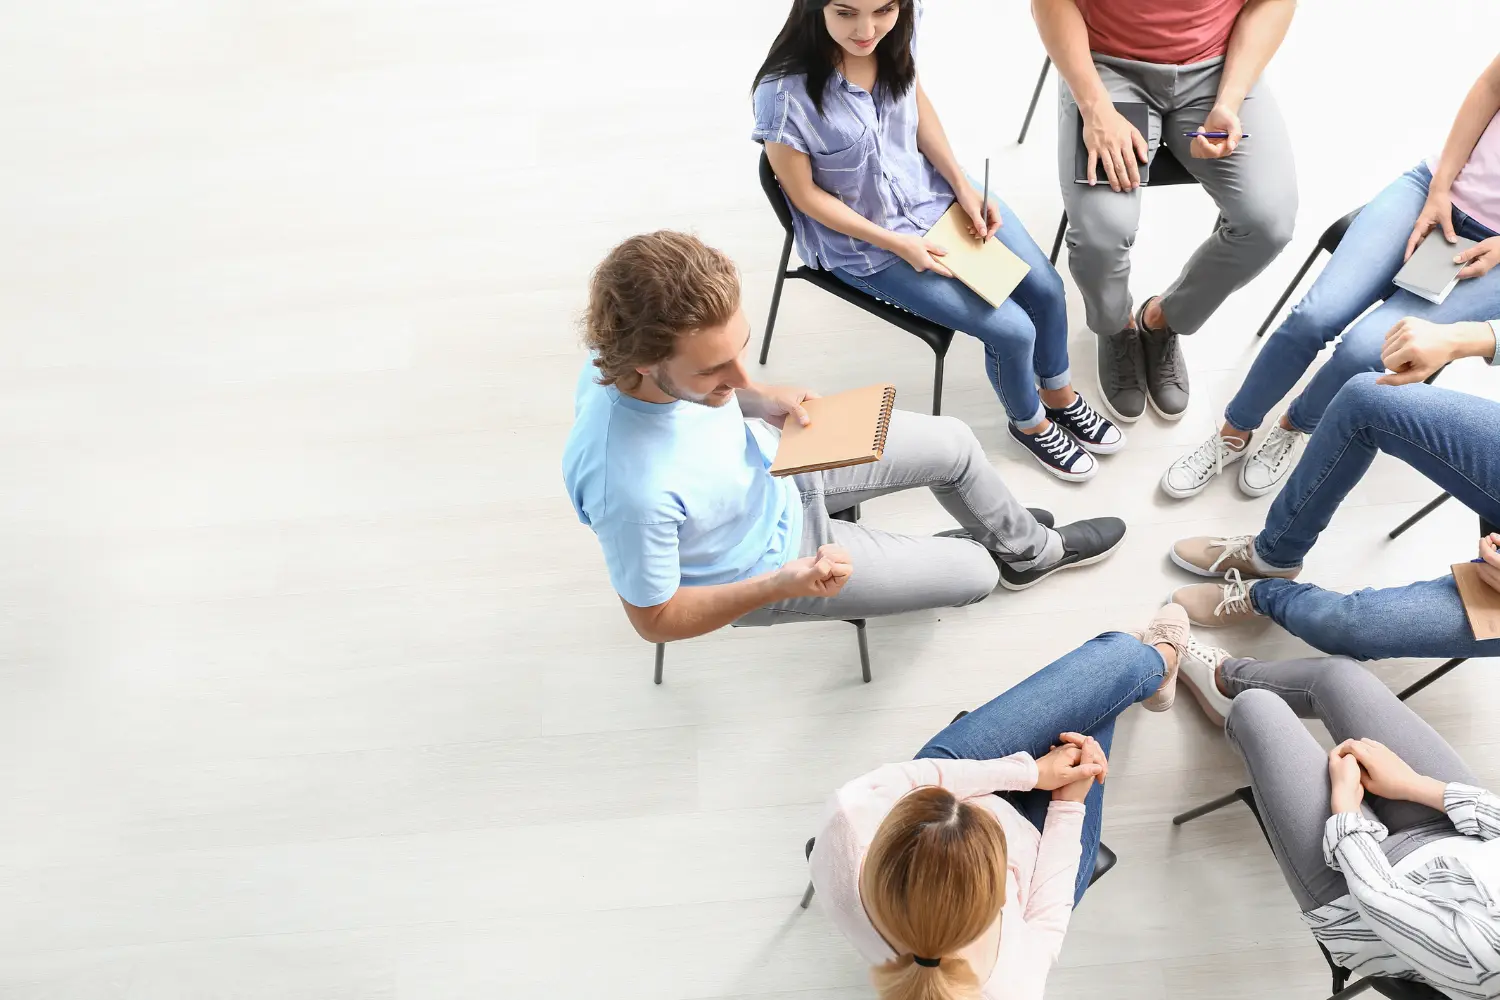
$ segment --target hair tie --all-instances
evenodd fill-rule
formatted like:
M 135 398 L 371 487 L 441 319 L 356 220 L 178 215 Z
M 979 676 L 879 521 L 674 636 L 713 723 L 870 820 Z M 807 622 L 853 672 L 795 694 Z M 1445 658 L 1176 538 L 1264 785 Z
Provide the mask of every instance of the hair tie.
M 920 966 L 928 968 L 936 968 L 940 966 L 941 959 L 919 957 L 914 955 L 913 958 L 914 963 Z

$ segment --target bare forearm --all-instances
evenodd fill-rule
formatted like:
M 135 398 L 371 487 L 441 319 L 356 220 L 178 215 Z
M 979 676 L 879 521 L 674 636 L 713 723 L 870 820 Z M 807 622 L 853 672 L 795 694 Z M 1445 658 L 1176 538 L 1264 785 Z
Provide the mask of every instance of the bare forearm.
M 955 157 L 945 132 L 932 104 L 918 80 L 916 87 L 918 109 L 918 124 L 917 135 L 918 149 L 948 182 L 955 192 L 961 191 L 961 185 L 967 184 L 967 179 Z
M 626 604 L 627 615 L 640 636 L 648 642 L 668 642 L 704 635 L 730 624 L 747 614 L 783 597 L 778 574 L 774 571 L 734 583 L 708 586 L 682 586 L 666 603 L 650 608 L 639 608 Z
M 1471 88 L 1459 110 L 1444 146 L 1431 185 L 1434 190 L 1447 191 L 1467 161 L 1478 140 L 1500 107 L 1500 56 L 1487 67 Z
M 1446 812 L 1445 801 L 1446 783 L 1429 777 L 1420 777 L 1415 786 L 1409 793 L 1408 800 L 1415 803 L 1426 806 L 1438 812 Z
M 1218 102 L 1237 112 L 1246 97 L 1283 41 L 1295 10 L 1295 0 L 1250 0 L 1241 10 L 1231 34 L 1217 96 Z
M 809 181 L 806 185 L 796 185 L 785 189 L 790 199 L 797 209 L 832 230 L 885 249 L 891 249 L 893 233 L 862 216 L 836 197 Z
M 1490 360 L 1494 357 L 1496 349 L 1496 337 L 1494 329 L 1488 322 L 1472 321 L 1453 324 L 1453 338 L 1451 352 L 1453 360 L 1474 357 Z
M 1047 53 L 1068 87 L 1082 114 L 1088 117 L 1099 105 L 1109 103 L 1109 94 L 1094 64 L 1089 45 L 1087 26 L 1074 0 L 1032 0 L 1032 13 Z

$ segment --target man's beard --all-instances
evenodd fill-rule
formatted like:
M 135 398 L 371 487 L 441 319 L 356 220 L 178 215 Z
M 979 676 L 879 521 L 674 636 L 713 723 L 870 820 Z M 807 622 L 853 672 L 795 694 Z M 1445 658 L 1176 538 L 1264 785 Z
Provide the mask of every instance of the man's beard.
M 660 391 L 674 399 L 715 408 L 725 405 L 733 396 L 732 392 L 717 397 L 712 393 L 699 395 L 691 394 L 674 383 L 659 369 L 650 375 L 653 382 Z

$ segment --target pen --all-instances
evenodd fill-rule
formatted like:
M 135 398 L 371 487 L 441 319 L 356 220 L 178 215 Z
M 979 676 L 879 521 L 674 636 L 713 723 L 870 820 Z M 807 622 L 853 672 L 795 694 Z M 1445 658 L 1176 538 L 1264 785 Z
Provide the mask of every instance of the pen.
M 986 157 L 985 164 L 984 185 L 981 206 L 981 234 L 978 239 L 982 243 L 987 239 L 987 199 L 989 178 L 990 162 Z
M 1229 138 L 1229 133 L 1221 131 L 1207 132 L 1198 131 L 1196 132 L 1187 132 L 1183 133 L 1184 137 L 1196 138 L 1200 137 L 1208 139 L 1222 139 Z M 1239 138 L 1244 139 L 1250 137 L 1248 133 L 1243 133 Z

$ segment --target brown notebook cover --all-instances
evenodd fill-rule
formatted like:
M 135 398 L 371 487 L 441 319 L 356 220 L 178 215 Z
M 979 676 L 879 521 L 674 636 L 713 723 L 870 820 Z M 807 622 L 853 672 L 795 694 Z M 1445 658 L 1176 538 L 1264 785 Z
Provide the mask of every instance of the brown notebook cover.
M 1480 578 L 1478 565 L 1466 562 L 1452 565 L 1452 570 L 1464 606 L 1476 639 L 1481 640 L 1500 638 L 1500 593 L 1492 589 Z
M 926 235 L 928 239 L 945 249 L 948 253 L 937 258 L 958 279 L 993 307 L 998 307 L 1029 272 L 1030 267 L 997 239 L 978 240 L 968 232 L 968 216 L 956 201 Z
M 895 398 L 895 386 L 878 384 L 825 397 L 808 400 L 802 404 L 812 422 L 805 427 L 790 418 L 786 421 L 775 460 L 769 471 L 774 477 L 876 462 L 882 455 Z

